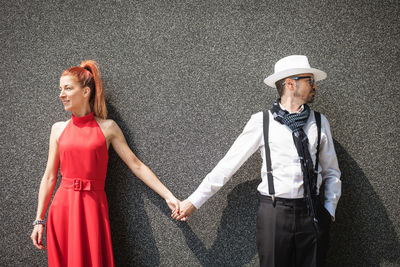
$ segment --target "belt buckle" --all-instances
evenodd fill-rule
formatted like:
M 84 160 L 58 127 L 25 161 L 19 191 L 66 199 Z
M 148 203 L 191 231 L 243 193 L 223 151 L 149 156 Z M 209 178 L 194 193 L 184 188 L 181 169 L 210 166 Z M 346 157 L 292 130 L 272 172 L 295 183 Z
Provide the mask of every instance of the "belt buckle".
M 74 183 L 73 185 L 74 191 L 81 191 L 82 189 L 82 180 L 78 179 L 75 179 L 73 183 Z

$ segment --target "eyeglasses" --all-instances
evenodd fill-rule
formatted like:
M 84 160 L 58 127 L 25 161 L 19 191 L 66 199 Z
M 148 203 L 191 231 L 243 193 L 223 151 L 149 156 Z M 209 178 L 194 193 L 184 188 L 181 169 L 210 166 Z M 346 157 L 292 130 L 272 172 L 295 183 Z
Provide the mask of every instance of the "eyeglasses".
M 296 77 L 291 77 L 288 79 L 298 80 L 308 78 L 309 80 L 310 87 L 311 85 L 312 87 L 315 83 L 315 79 L 313 77 L 309 76 L 298 76 Z M 281 85 L 285 85 L 285 81 L 281 83 L 283 84 Z

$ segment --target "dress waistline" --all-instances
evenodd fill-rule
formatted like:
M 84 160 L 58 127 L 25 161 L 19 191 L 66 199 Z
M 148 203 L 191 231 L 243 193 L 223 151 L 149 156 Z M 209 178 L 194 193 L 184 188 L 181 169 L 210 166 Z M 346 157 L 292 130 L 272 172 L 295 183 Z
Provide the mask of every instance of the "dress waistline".
M 72 189 L 75 191 L 99 191 L 104 190 L 105 185 L 105 181 L 103 180 L 92 180 L 77 178 L 70 178 L 62 177 L 61 184 L 60 182 L 60 187 L 67 189 Z

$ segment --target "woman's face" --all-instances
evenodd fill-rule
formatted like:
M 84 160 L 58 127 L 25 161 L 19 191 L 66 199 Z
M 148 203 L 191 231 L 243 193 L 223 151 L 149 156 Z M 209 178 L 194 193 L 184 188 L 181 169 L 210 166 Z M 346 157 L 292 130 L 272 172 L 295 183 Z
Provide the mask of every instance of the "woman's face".
M 70 75 L 60 77 L 60 94 L 59 96 L 63 104 L 66 111 L 70 111 L 75 109 L 79 109 L 82 106 L 88 101 L 88 97 L 90 94 L 90 89 L 87 87 L 83 88 L 75 77 Z

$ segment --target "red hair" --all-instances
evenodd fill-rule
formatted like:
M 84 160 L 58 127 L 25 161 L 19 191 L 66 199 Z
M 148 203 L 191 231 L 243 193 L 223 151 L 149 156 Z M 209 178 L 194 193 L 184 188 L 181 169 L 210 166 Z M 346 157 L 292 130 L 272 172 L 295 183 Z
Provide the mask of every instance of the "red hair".
M 78 81 L 82 87 L 89 87 L 91 91 L 89 102 L 95 116 L 97 116 L 103 119 L 107 119 L 107 111 L 104 96 L 103 88 L 98 66 L 97 62 L 92 60 L 88 60 L 81 62 L 80 66 L 72 67 L 64 71 L 61 76 L 65 76 L 70 75 L 76 77 Z

